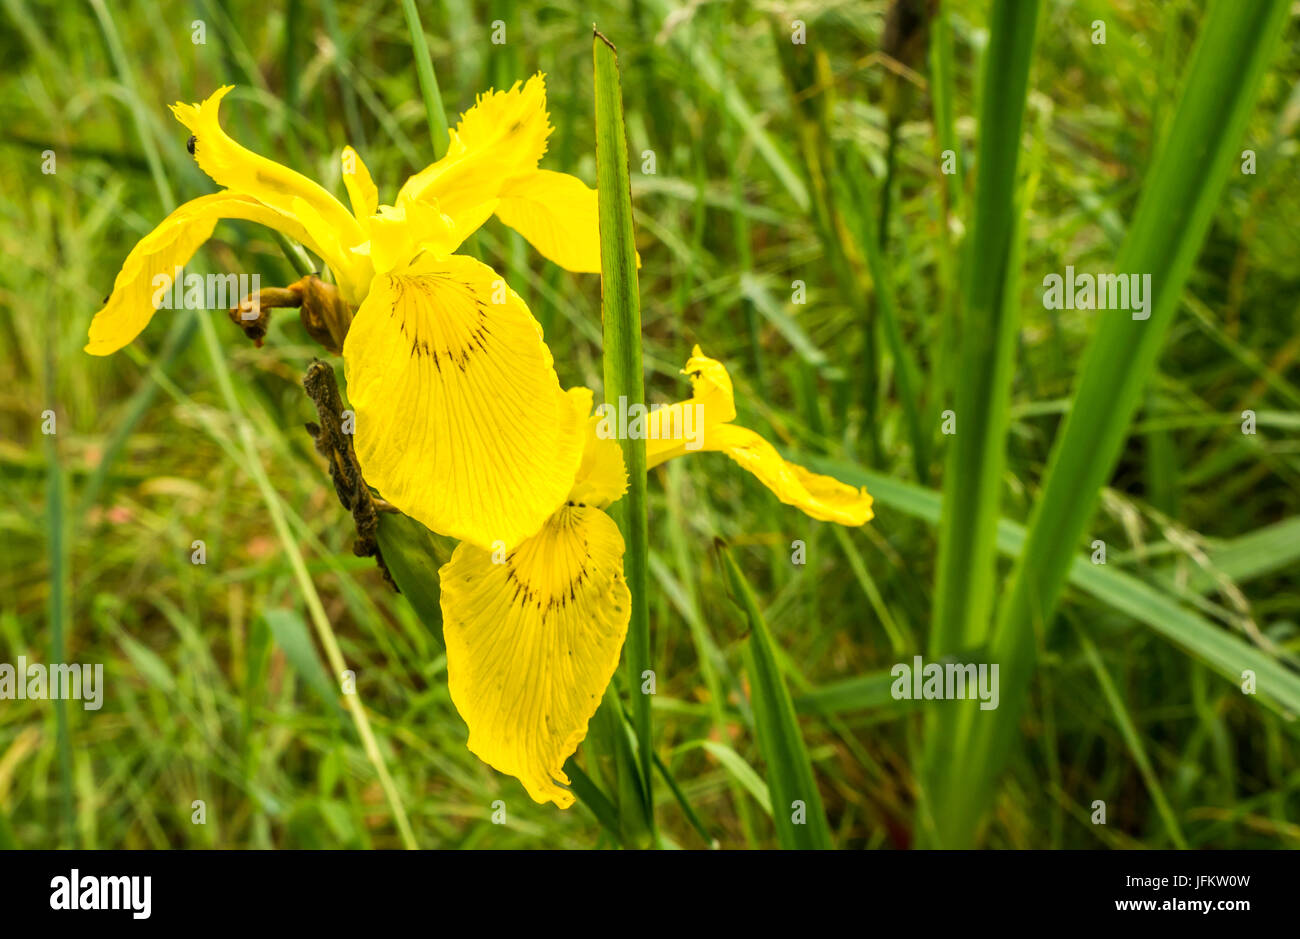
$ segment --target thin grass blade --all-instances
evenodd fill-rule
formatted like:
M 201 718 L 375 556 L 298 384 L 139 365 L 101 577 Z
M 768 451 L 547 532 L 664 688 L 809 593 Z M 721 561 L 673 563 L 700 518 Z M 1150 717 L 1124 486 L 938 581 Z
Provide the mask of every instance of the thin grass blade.
M 403 8 L 410 37 L 430 134 L 434 159 L 440 158 L 446 151 L 449 142 L 448 125 L 439 87 L 415 0 L 403 0 Z

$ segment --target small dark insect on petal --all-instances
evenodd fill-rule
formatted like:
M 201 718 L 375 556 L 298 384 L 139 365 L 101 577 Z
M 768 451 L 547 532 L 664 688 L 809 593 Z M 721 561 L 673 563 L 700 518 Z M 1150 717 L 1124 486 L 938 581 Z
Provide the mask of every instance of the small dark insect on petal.
M 187 145 L 187 150 L 191 155 L 195 155 L 196 136 L 192 135 L 188 138 Z

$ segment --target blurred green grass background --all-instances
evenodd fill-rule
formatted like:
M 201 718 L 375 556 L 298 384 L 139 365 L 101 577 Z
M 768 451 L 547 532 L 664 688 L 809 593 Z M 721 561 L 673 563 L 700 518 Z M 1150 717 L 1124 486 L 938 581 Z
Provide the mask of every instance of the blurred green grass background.
M 373 567 L 350 553 L 353 534 L 302 424 L 315 416 L 299 382 L 317 348 L 290 315 L 274 321 L 265 347 L 254 349 L 220 313 L 165 314 L 125 352 L 103 360 L 82 353 L 87 326 L 130 247 L 176 203 L 210 191 L 166 107 L 236 83 L 222 117 L 233 138 L 342 192 L 337 153 L 355 145 L 387 200 L 432 154 L 403 9 L 387 2 L 1 3 L 0 152 L 0 329 L 0 659 L 105 663 L 104 709 L 0 701 L 0 845 L 27 847 L 393 847 L 401 844 L 389 807 L 313 644 L 306 604 L 250 466 L 249 437 L 337 634 L 421 847 L 586 847 L 611 843 L 588 808 L 541 806 L 466 751 L 438 643 Z M 452 120 L 482 92 L 545 70 L 553 134 L 544 164 L 595 182 L 591 24 L 619 46 L 638 236 L 647 393 L 653 402 L 685 397 L 680 368 L 695 342 L 731 368 L 741 419 L 787 451 L 933 489 L 941 481 L 946 439 L 938 430 L 954 384 L 959 257 L 969 227 L 980 69 L 989 43 L 987 2 L 945 2 L 951 98 L 941 98 L 926 38 L 886 39 L 887 3 L 447 3 L 419 4 L 444 102 Z M 716 843 L 729 848 L 777 844 L 744 676 L 744 627 L 710 547 L 726 537 L 759 597 L 792 692 L 837 846 L 902 848 L 914 843 L 922 728 L 917 709 L 888 697 L 888 667 L 925 651 L 934 595 L 935 521 L 881 498 L 870 526 L 842 531 L 787 508 L 720 454 L 671 462 L 651 475 L 650 611 L 657 749 Z M 1090 537 L 1107 542 L 1108 564 L 1294 668 L 1300 647 L 1299 234 L 1300 44 L 1292 21 L 1246 128 L 1258 173 L 1232 172 Z M 1276 714 L 1094 592 L 1071 589 L 1043 646 L 1019 750 L 1002 782 L 983 843 L 997 847 L 1300 847 L 1300 775 L 1294 715 Z M 1026 520 L 1088 336 L 1105 312 L 1044 310 L 1040 300 L 1044 273 L 1110 269 L 1205 12 L 1203 2 L 1047 3 L 1040 18 L 1020 162 L 1034 189 L 1027 209 L 1002 516 Z M 467 247 L 503 272 L 543 325 L 563 383 L 601 388 L 600 280 L 547 265 L 514 234 L 491 222 Z M 215 270 L 259 273 L 267 286 L 297 279 L 276 243 L 256 226 L 227 221 L 197 257 Z M 882 209 L 899 345 L 887 341 L 866 257 L 851 247 Z M 662 785 L 656 814 L 668 844 L 708 845 Z M 822 173 L 832 155 L 861 170 L 856 199 Z M 221 363 L 208 356 L 196 319 L 207 316 L 220 337 Z M 962 174 L 940 175 L 942 142 L 956 143 Z M 1259 434 L 1241 434 L 1242 410 L 1258 414 Z M 1107 802 L 1107 825 L 1089 822 L 1096 799 Z M 794 19 L 807 25 L 807 45 L 790 43 Z M 1093 20 L 1107 22 L 1106 45 L 1091 42 Z M 40 433 L 47 408 L 57 414 L 57 435 Z M 205 541 L 207 564 L 191 564 L 193 541 Z M 805 541 L 807 564 L 791 564 L 793 541 Z M 506 802 L 508 825 L 492 824 L 494 801 Z M 193 800 L 206 802 L 206 824 L 192 824 Z

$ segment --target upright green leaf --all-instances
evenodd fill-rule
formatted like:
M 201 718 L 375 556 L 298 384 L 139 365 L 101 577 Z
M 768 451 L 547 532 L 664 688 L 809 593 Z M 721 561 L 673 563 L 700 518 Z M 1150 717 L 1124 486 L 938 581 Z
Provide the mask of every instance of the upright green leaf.
M 1288 0 L 1261 0 L 1246 4 L 1219 2 L 1211 5 L 1189 66 L 1182 96 L 1149 172 L 1132 222 L 1115 264 L 1116 272 L 1150 275 L 1148 318 L 1138 319 L 1121 312 L 1104 313 L 1081 364 L 1072 406 L 1054 445 L 1039 499 L 1032 514 L 1024 552 L 1016 567 L 995 627 L 991 660 L 1001 663 L 1001 706 L 993 712 L 962 708 L 964 726 L 957 736 L 963 746 L 952 765 L 961 769 L 961 779 L 937 824 L 940 843 L 953 847 L 973 843 L 993 797 L 996 778 L 1007 757 L 1027 697 L 1036 657 L 1035 626 L 1047 628 L 1101 489 L 1115 467 L 1131 420 L 1177 308 L 1182 290 L 1210 223 L 1219 193 L 1235 157 L 1264 72 L 1282 32 Z
M 645 407 L 640 307 L 626 137 L 616 50 L 598 31 L 593 38 L 598 191 L 601 256 L 601 285 L 604 338 L 604 401 L 618 407 Z M 612 508 L 625 538 L 625 572 L 632 603 L 625 655 L 633 704 L 633 717 L 647 818 L 653 832 L 652 757 L 650 696 L 640 693 L 643 672 L 651 668 L 648 602 L 648 541 L 646 483 L 647 464 L 644 438 L 620 440 L 629 480 L 627 495 Z
M 930 643 L 932 658 L 984 641 L 991 619 L 996 569 L 993 546 L 999 514 L 1014 347 L 1018 321 L 1015 296 L 1017 211 L 1016 182 L 1030 69 L 1040 3 L 996 0 L 990 13 L 990 49 L 982 87 L 974 215 L 963 274 L 964 306 L 960 324 L 961 356 L 953 406 L 957 433 L 946 438 L 948 450 L 943 483 L 944 499 Z M 953 765 L 955 709 L 945 708 L 928 712 L 922 784 L 923 804 L 943 815 L 946 787 L 959 784 Z
M 830 832 L 808 754 L 799 727 L 794 706 L 777 661 L 772 638 L 752 590 L 726 546 L 719 543 L 718 553 L 732 597 L 747 619 L 750 632 L 745 650 L 757 736 L 766 767 L 773 819 L 781 846 L 788 849 L 828 849 L 833 847 Z M 802 821 L 796 821 L 796 813 L 802 813 Z
M 917 365 L 903 338 L 894 291 L 893 274 L 889 260 L 876 235 L 879 226 L 874 209 L 876 194 L 865 182 L 869 177 L 866 165 L 858 153 L 846 148 L 842 160 L 847 170 L 839 180 L 833 181 L 844 200 L 857 206 L 857 212 L 845 213 L 845 217 L 866 257 L 874 288 L 874 300 L 888 345 L 895 362 L 894 380 L 905 423 L 912 445 L 913 464 L 918 480 L 924 483 L 928 482 L 932 430 L 922 426 Z

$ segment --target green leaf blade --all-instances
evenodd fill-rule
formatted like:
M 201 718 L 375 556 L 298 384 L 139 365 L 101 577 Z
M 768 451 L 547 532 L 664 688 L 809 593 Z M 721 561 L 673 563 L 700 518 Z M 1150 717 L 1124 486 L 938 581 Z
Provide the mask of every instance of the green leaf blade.
M 833 847 L 830 831 L 808 753 L 799 727 L 793 702 L 781 672 L 770 633 L 752 590 L 729 550 L 720 545 L 718 552 L 732 596 L 748 620 L 750 633 L 745 650 L 757 736 L 766 767 L 772 814 L 781 846 L 787 849 L 829 849 Z M 795 822 L 795 812 L 802 808 L 803 823 Z
M 967 748 L 956 759 L 967 775 L 943 842 L 951 847 L 972 844 L 993 799 L 995 782 L 1014 742 L 1019 718 L 1027 699 L 1036 659 L 1036 626 L 1047 627 L 1102 488 L 1116 465 L 1130 423 L 1176 311 L 1189 271 L 1205 236 L 1265 70 L 1280 37 L 1288 5 L 1284 0 L 1241 5 L 1220 3 L 1211 6 L 1189 66 L 1181 100 L 1146 179 L 1134 219 L 1116 262 L 1116 272 L 1151 274 L 1148 319 L 1135 319 L 1121 312 L 1104 315 L 1082 361 L 1072 405 L 1051 453 L 1041 493 L 1030 522 L 1024 553 L 1016 567 L 995 627 L 991 660 L 1000 662 L 1003 687 L 1001 708 L 977 715 L 967 709 L 971 733 L 962 736 Z
M 640 305 L 626 135 L 617 57 L 614 47 L 597 31 L 593 38 L 599 222 L 600 228 L 602 314 L 604 329 L 604 401 L 616 407 L 645 406 Z M 626 644 L 627 683 L 633 694 L 632 707 L 646 817 L 653 835 L 652 728 L 649 696 L 641 693 L 642 674 L 650 668 L 648 585 L 647 457 L 644 438 L 620 440 L 629 481 L 627 495 L 611 509 L 625 538 L 624 568 L 632 604 Z

